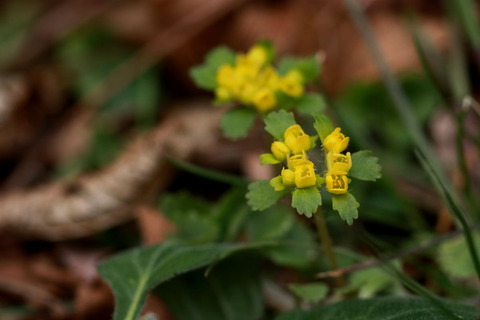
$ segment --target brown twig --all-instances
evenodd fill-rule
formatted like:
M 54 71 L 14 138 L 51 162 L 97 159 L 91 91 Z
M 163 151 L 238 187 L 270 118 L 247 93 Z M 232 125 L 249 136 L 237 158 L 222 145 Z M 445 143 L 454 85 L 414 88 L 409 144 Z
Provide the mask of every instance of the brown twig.
M 378 266 L 386 262 L 407 257 L 414 254 L 429 248 L 437 245 L 445 241 L 458 236 L 464 232 L 462 230 L 459 230 L 443 235 L 436 237 L 433 239 L 417 246 L 398 253 L 387 256 L 385 259 L 374 259 L 350 266 L 336 270 L 318 273 L 316 275 L 317 278 L 334 278 L 338 277 L 361 270 L 370 268 Z

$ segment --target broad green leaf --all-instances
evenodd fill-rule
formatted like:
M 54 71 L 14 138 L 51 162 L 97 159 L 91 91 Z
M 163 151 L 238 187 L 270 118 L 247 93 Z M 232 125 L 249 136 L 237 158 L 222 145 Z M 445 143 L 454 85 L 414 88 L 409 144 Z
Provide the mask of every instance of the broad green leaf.
M 295 108 L 300 114 L 304 114 L 308 115 L 312 114 L 316 112 L 321 112 L 325 111 L 326 103 L 323 96 L 317 93 L 307 93 L 300 97 L 295 104 Z
M 450 275 L 454 277 L 463 278 L 474 277 L 476 273 L 466 242 L 464 237 L 459 237 L 452 239 L 445 242 L 440 245 L 438 253 L 438 259 L 442 270 Z M 480 247 L 480 236 L 478 233 L 474 233 L 473 238 L 477 248 Z
M 370 181 L 374 181 L 381 178 L 381 167 L 378 163 L 378 158 L 374 156 L 371 151 L 364 150 L 352 154 L 352 166 L 348 174 L 351 177 L 362 180 Z
M 206 276 L 202 269 L 176 278 L 161 285 L 155 292 L 165 303 L 177 320 L 257 320 L 261 318 L 264 307 L 258 259 L 250 255 L 241 255 L 227 259 L 218 265 Z
M 281 162 L 280 161 L 276 159 L 274 155 L 270 153 L 264 153 L 266 154 L 261 154 L 260 156 L 261 162 L 260 160 L 261 165 L 273 164 L 277 164 Z
M 246 196 L 248 203 L 253 210 L 258 211 L 264 210 L 270 207 L 276 203 L 280 197 L 281 197 L 291 191 L 287 189 L 282 191 L 275 191 L 270 185 L 269 180 L 261 180 L 249 184 L 248 189 Z
M 314 127 L 318 134 L 322 142 L 329 134 L 333 132 L 334 129 L 331 121 L 325 114 L 321 113 L 314 113 L 313 116 L 315 121 L 314 123 Z
M 215 70 L 215 72 L 223 65 L 233 65 L 235 62 L 235 53 L 230 49 L 224 46 L 220 46 L 215 48 L 207 54 L 206 59 L 206 65 L 207 65 Z
M 304 188 L 295 190 L 292 197 L 292 207 L 296 208 L 298 213 L 304 215 L 309 218 L 316 212 L 318 208 L 322 203 L 321 196 L 319 190 L 315 187 L 310 187 L 308 188 Z
M 305 58 L 291 57 L 287 57 L 283 59 L 279 62 L 278 69 L 279 74 L 284 75 L 290 70 L 295 69 L 299 71 L 303 75 L 305 83 L 309 83 L 317 78 L 320 72 L 320 66 L 316 58 L 313 56 Z
M 277 240 L 286 234 L 292 227 L 295 221 L 295 215 L 291 208 L 280 205 L 275 205 L 261 212 L 254 212 L 250 215 L 247 226 L 247 237 L 252 242 L 259 242 L 269 240 Z
M 291 126 L 296 124 L 293 114 L 284 110 L 280 110 L 276 112 L 270 112 L 265 118 L 265 130 L 271 134 L 275 139 L 280 140 L 284 140 L 284 134 L 285 130 Z
M 230 110 L 226 113 L 222 117 L 220 125 L 224 135 L 228 138 L 232 139 L 236 139 L 243 138 L 247 135 L 254 122 L 256 115 L 255 110 L 250 108 L 245 108 L 235 108 Z
M 154 287 L 171 278 L 183 273 L 206 266 L 240 249 L 241 246 L 233 244 L 213 244 L 197 246 L 187 246 L 170 243 L 165 243 L 157 245 L 136 249 L 120 254 L 102 262 L 99 267 L 99 272 L 112 288 L 115 298 L 115 307 L 114 320 L 136 320 L 145 302 L 147 293 Z
M 288 286 L 291 291 L 297 296 L 303 300 L 309 302 L 313 303 L 317 303 L 326 297 L 328 290 L 328 286 L 323 283 L 309 283 L 307 284 L 289 284 Z
M 352 224 L 354 219 L 358 218 L 358 210 L 359 204 L 351 193 L 345 193 L 347 194 L 338 195 L 332 194 L 332 203 L 333 209 L 339 212 L 341 218 L 345 221 L 350 225 Z
M 215 90 L 217 83 L 216 77 L 217 69 L 213 67 L 206 65 L 199 65 L 191 68 L 189 72 L 190 76 L 198 87 L 208 90 Z
M 246 222 L 247 217 L 252 213 L 245 200 L 246 186 L 244 187 L 239 187 L 232 189 L 224 194 L 220 200 L 215 206 L 212 211 L 213 215 L 217 218 L 220 231 L 219 241 L 232 241 L 236 238 Z
M 306 226 L 304 222 L 300 219 L 290 210 L 291 217 L 294 217 L 291 228 L 284 234 L 280 237 L 276 239 L 278 245 L 266 247 L 264 251 L 265 251 L 267 255 L 276 265 L 303 270 L 307 269 L 313 265 L 317 259 L 318 245 L 314 234 L 310 228 Z
M 389 297 L 387 298 L 380 298 L 360 300 L 349 300 L 321 307 L 311 310 L 296 310 L 279 316 L 274 320 L 337 320 L 341 319 L 356 320 L 428 320 L 432 319 L 439 320 L 451 320 L 453 316 L 444 310 L 437 307 L 427 298 L 409 297 Z M 475 320 L 480 318 L 480 311 L 470 306 L 452 302 L 445 300 L 441 300 L 442 304 L 458 319 L 471 320 Z

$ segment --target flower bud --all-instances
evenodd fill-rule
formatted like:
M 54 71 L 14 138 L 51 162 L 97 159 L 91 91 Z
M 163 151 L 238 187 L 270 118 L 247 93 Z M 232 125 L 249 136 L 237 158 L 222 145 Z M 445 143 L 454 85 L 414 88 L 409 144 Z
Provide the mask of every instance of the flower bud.
M 285 143 L 288 147 L 294 154 L 298 154 L 309 150 L 311 146 L 310 136 L 304 133 L 303 129 L 298 125 L 293 125 L 286 130 L 284 134 L 285 139 Z
M 323 145 L 327 152 L 332 152 L 339 153 L 346 149 L 348 145 L 349 141 L 349 137 L 345 137 L 340 131 L 341 129 L 337 127 L 334 131 L 325 138 L 323 142 Z
M 271 148 L 272 153 L 278 161 L 282 162 L 286 160 L 290 153 L 290 151 L 288 147 L 287 147 L 285 143 L 278 141 L 276 141 L 272 143 Z

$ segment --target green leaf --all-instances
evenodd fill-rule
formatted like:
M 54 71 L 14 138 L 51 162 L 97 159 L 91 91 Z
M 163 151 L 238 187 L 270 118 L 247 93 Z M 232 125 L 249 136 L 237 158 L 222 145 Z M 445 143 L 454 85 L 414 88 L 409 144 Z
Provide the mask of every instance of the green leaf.
M 351 177 L 362 180 L 370 181 L 374 181 L 381 178 L 381 167 L 378 163 L 378 158 L 374 156 L 371 151 L 364 150 L 352 154 L 352 165 L 351 169 L 348 174 Z
M 247 237 L 252 242 L 259 242 L 269 240 L 275 240 L 279 239 L 287 233 L 292 227 L 295 220 L 295 216 L 291 208 L 279 205 L 275 205 L 261 212 L 254 212 L 250 217 L 247 226 Z
M 396 277 L 387 272 L 384 268 L 378 267 L 356 271 L 358 272 L 352 273 L 347 290 L 354 290 L 358 291 L 358 297 L 363 299 L 367 298 L 371 298 L 380 293 L 385 293 L 385 291 L 392 291 L 392 289 L 400 290 L 401 287 L 399 282 Z
M 260 156 L 261 162 L 260 160 L 261 165 L 273 164 L 277 164 L 281 162 L 277 160 L 273 154 L 269 153 L 264 153 L 266 154 L 261 154 Z
M 341 218 L 345 221 L 350 225 L 352 224 L 354 219 L 358 218 L 358 210 L 359 204 L 351 193 L 345 193 L 347 194 L 338 195 L 332 194 L 332 203 L 333 209 L 339 212 Z
M 200 270 L 176 278 L 161 285 L 155 292 L 166 304 L 177 320 L 260 320 L 264 307 L 258 259 L 251 255 L 240 255 L 225 260 L 214 268 L 207 276 Z
M 217 85 L 216 77 L 217 69 L 213 67 L 206 65 L 199 65 L 201 66 L 196 66 L 190 69 L 189 73 L 191 77 L 197 86 L 203 89 L 210 90 L 214 91 Z
M 303 214 L 309 218 L 316 212 L 318 208 L 322 203 L 321 196 L 319 190 L 315 187 L 310 187 L 308 188 L 304 188 L 295 190 L 292 197 L 292 207 L 296 208 L 299 214 Z
M 247 218 L 252 212 L 245 201 L 246 186 L 232 189 L 225 193 L 220 200 L 215 206 L 212 213 L 217 218 L 220 231 L 219 241 L 234 241 L 237 237 L 240 231 L 242 230 Z
M 337 320 L 341 319 L 356 320 L 410 320 L 414 319 L 421 320 L 433 319 L 438 320 L 452 320 L 452 315 L 447 313 L 443 310 L 438 308 L 426 298 L 410 297 L 390 297 L 386 298 L 380 298 L 360 300 L 349 300 L 321 307 L 311 310 L 296 310 L 279 316 L 274 320 Z M 473 307 L 452 302 L 445 300 L 441 300 L 442 304 L 447 308 L 459 319 L 472 320 L 479 319 L 480 312 Z
M 317 259 L 318 244 L 316 243 L 316 239 L 311 229 L 305 225 L 305 223 L 299 219 L 293 219 L 292 227 L 281 237 L 277 239 L 277 245 L 265 248 L 265 251 L 269 258 L 277 265 L 304 270 L 312 266 Z M 289 213 L 294 217 L 293 212 Z
M 321 300 L 326 297 L 328 290 L 328 286 L 323 283 L 311 283 L 307 284 L 289 284 L 288 286 L 291 291 L 297 296 L 303 300 L 309 302 L 313 303 L 317 303 Z
M 235 61 L 235 53 L 228 48 L 223 46 L 213 49 L 207 56 L 205 62 L 203 65 L 196 66 L 190 69 L 190 77 L 194 80 L 195 84 L 201 88 L 208 90 L 214 90 L 217 86 L 216 74 L 220 66 L 227 64 L 233 65 Z
M 316 112 L 321 112 L 325 111 L 326 103 L 323 96 L 317 93 L 306 93 L 295 103 L 295 108 L 300 114 L 304 114 L 308 115 L 312 114 Z
M 197 246 L 187 246 L 170 243 L 164 243 L 157 245 L 136 249 L 120 254 L 100 263 L 99 272 L 112 288 L 115 298 L 115 307 L 114 320 L 135 320 L 138 316 L 145 301 L 147 293 L 154 287 L 171 278 L 183 273 L 209 265 L 243 247 L 233 244 L 213 244 Z
M 334 129 L 331 120 L 325 114 L 321 113 L 314 113 L 313 116 L 315 121 L 314 123 L 314 127 L 318 134 L 322 142 L 329 134 L 333 132 Z
M 315 56 L 305 58 L 291 57 L 287 57 L 283 59 L 279 62 L 278 69 L 279 74 L 284 75 L 290 70 L 295 69 L 299 71 L 302 75 L 306 83 L 310 83 L 317 78 L 320 72 L 320 66 Z
M 284 134 L 285 130 L 291 126 L 296 124 L 293 114 L 284 110 L 280 110 L 276 112 L 270 112 L 265 118 L 265 130 L 271 134 L 275 139 L 280 140 L 284 140 Z
M 261 180 L 249 184 L 248 189 L 246 196 L 248 203 L 253 210 L 257 211 L 261 211 L 266 209 L 270 207 L 276 203 L 280 197 L 281 197 L 291 191 L 287 189 L 282 191 L 275 191 L 270 185 L 269 180 Z
M 256 115 L 255 109 L 245 108 L 234 108 L 225 113 L 222 118 L 220 125 L 224 135 L 228 138 L 232 139 L 236 139 L 243 138 L 247 135 L 254 122 Z
M 232 50 L 227 47 L 223 46 L 220 46 L 215 48 L 207 54 L 206 59 L 206 65 L 207 65 L 216 71 L 223 65 L 233 65 L 235 62 L 235 54 Z
M 438 258 L 441 269 L 453 277 L 462 278 L 474 277 L 476 273 L 465 239 L 465 237 L 458 237 L 442 243 L 438 252 Z M 473 233 L 473 239 L 477 248 L 480 247 L 480 235 L 477 233 Z

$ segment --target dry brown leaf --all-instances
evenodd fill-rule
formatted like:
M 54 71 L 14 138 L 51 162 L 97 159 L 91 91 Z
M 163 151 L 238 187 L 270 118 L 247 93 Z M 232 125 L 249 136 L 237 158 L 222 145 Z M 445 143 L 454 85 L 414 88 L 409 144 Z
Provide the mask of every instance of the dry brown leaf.
M 137 219 L 143 244 L 148 245 L 164 242 L 168 235 L 173 233 L 175 230 L 175 225 L 170 221 L 164 217 L 162 213 L 153 208 L 145 206 L 139 206 L 136 210 Z
M 90 235 L 133 218 L 131 209 L 138 203 L 144 201 L 150 187 L 162 182 L 163 172 L 168 165 L 164 157 L 169 156 L 185 160 L 199 149 L 208 149 L 208 145 L 215 142 L 220 112 L 208 108 L 178 110 L 172 114 L 154 131 L 133 141 L 114 163 L 97 173 L 78 177 L 71 181 L 56 181 L 32 190 L 13 192 L 0 196 L 0 227 L 27 237 L 54 240 L 75 238 Z

